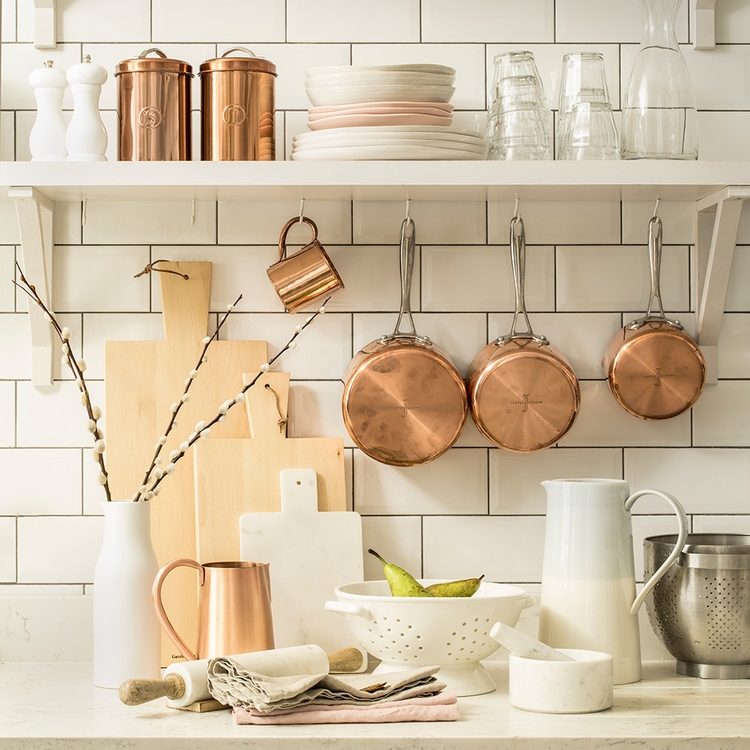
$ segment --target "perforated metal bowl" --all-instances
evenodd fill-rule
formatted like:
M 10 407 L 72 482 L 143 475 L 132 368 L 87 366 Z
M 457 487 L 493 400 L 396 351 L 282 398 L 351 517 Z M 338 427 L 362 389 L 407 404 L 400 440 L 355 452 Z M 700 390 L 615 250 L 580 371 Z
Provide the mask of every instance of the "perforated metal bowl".
M 646 600 L 649 619 L 655 631 L 677 662 L 677 673 L 704 678 L 750 678 L 750 535 L 708 534 L 690 534 L 680 557 L 660 580 Z M 649 578 L 673 550 L 677 535 L 661 535 L 644 539 L 644 577 Z

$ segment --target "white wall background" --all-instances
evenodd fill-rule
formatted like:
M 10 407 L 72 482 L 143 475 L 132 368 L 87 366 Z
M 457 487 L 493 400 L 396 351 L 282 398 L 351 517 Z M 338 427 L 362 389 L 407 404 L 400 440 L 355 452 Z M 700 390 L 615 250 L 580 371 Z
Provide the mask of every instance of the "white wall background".
M 484 574 L 495 580 L 534 584 L 540 580 L 544 509 L 540 480 L 561 475 L 624 476 L 634 489 L 654 485 L 674 492 L 687 507 L 694 531 L 750 531 L 750 214 L 746 213 L 736 254 L 720 347 L 720 383 L 707 389 L 693 411 L 663 423 L 642 423 L 616 408 L 598 367 L 606 343 L 623 322 L 643 309 L 647 296 L 646 224 L 652 205 L 641 203 L 522 203 L 529 243 L 527 296 L 535 325 L 567 353 L 583 383 L 581 417 L 559 447 L 535 455 L 517 456 L 492 450 L 469 423 L 457 446 L 433 464 L 402 470 L 375 464 L 346 443 L 351 505 L 363 515 L 367 542 L 406 567 L 430 577 Z M 3 160 L 28 159 L 27 139 L 34 115 L 27 73 L 48 57 L 64 68 L 88 54 L 111 71 L 116 62 L 154 44 L 194 65 L 240 43 L 278 63 L 278 158 L 287 158 L 291 136 L 305 129 L 304 69 L 310 65 L 417 61 L 449 64 L 457 69 L 457 122 L 481 125 L 492 58 L 500 50 L 523 47 L 535 51 L 551 100 L 562 55 L 572 49 L 603 51 L 616 108 L 640 38 L 641 14 L 632 0 L 295 0 L 116 0 L 59 0 L 59 48 L 43 52 L 33 49 L 32 0 L 2 0 L 2 81 L 0 155 Z M 10 286 L 18 238 L 12 206 L 2 201 L 0 212 L 0 317 L 0 659 L 90 659 L 90 584 L 102 530 L 95 479 L 78 398 L 65 372 L 47 394 L 30 385 L 26 306 Z M 201 203 L 191 227 L 189 203 L 88 203 L 84 225 L 81 204 L 58 204 L 53 290 L 56 307 L 88 362 L 95 399 L 103 403 L 103 341 L 161 337 L 158 286 L 131 277 L 150 260 L 161 257 L 211 260 L 215 263 L 211 310 L 219 311 L 242 290 L 246 300 L 227 328 L 227 337 L 263 337 L 278 345 L 295 324 L 282 311 L 265 277 L 280 227 L 299 207 L 291 203 Z M 285 363 L 294 378 L 291 435 L 344 434 L 339 405 L 344 367 L 360 345 L 391 328 L 398 304 L 397 243 L 402 204 L 309 202 L 306 208 L 348 286 Z M 420 244 L 414 291 L 418 327 L 444 346 L 463 369 L 483 344 L 507 328 L 513 299 L 505 238 L 511 204 L 419 203 L 412 205 Z M 679 36 L 697 91 L 702 159 L 750 159 L 750 2 L 723 0 L 717 6 L 717 50 L 694 52 L 686 7 L 680 13 Z M 692 326 L 696 297 L 692 268 L 692 206 L 666 202 L 663 293 L 669 312 Z M 663 506 L 649 500 L 639 505 L 633 522 L 639 573 L 641 538 L 674 527 Z M 115 143 L 115 82 L 109 79 L 103 97 L 112 150 Z

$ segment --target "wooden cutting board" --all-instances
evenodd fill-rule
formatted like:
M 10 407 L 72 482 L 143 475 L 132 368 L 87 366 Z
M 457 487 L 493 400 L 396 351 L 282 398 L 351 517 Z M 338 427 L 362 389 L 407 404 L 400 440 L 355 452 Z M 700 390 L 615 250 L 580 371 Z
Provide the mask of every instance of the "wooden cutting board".
M 195 366 L 207 334 L 211 280 L 211 264 L 207 262 L 181 262 L 160 265 L 189 275 L 188 281 L 174 274 L 160 273 L 165 341 L 106 342 L 105 358 L 107 460 L 113 497 L 123 499 L 131 497 L 141 482 L 152 457 L 155 443 L 162 434 L 170 418 L 170 405 L 180 399 L 186 376 Z M 197 421 L 212 418 L 220 404 L 240 391 L 243 372 L 254 371 L 267 359 L 267 343 L 258 341 L 215 341 L 210 345 L 206 363 L 201 367 L 190 391 L 190 399 L 181 410 L 177 425 L 162 453 L 165 459 L 193 429 Z M 193 457 L 190 451 L 181 461 L 173 475 L 163 482 L 161 492 L 151 503 L 152 540 L 160 564 L 182 557 L 196 557 Z M 170 575 L 164 586 L 163 601 L 176 629 L 190 643 L 195 643 L 197 632 L 197 578 L 194 571 L 180 569 Z M 249 432 L 246 416 L 239 407 L 229 414 L 225 423 L 215 426 L 208 438 L 247 437 Z M 165 635 L 162 639 L 162 665 L 182 658 Z
M 198 559 L 202 562 L 239 559 L 239 518 L 243 513 L 278 511 L 280 507 L 279 477 L 281 470 L 291 468 L 310 468 L 317 473 L 317 488 L 320 510 L 346 511 L 346 497 L 343 440 L 339 438 L 286 438 L 286 424 L 279 425 L 279 410 L 284 417 L 288 417 L 289 373 L 268 371 L 246 395 L 245 403 L 252 437 L 248 439 L 216 439 L 198 443 L 195 447 L 195 488 Z M 288 554 L 297 554 L 293 549 L 288 549 Z
M 334 590 L 338 585 L 363 581 L 362 524 L 360 514 L 353 512 L 318 512 L 317 475 L 312 469 L 284 469 L 280 475 L 280 512 L 247 513 L 240 516 L 240 558 L 247 561 L 262 561 L 270 563 L 273 622 L 276 647 L 315 644 L 329 651 L 351 646 L 352 636 L 341 615 L 324 610 L 325 602 L 335 598 Z

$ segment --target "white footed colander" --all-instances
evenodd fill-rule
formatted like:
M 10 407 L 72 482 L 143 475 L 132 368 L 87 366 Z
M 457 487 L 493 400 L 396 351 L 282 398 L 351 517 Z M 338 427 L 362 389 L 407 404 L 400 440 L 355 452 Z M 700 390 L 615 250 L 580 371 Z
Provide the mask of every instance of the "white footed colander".
M 380 580 L 347 584 L 335 590 L 337 600 L 326 602 L 326 609 L 344 614 L 354 635 L 364 649 L 381 661 L 375 674 L 430 665 L 442 667 L 438 676 L 458 696 L 474 695 L 493 691 L 495 687 L 491 677 L 480 663 L 500 646 L 488 633 L 496 621 L 514 627 L 522 610 L 534 603 L 534 599 L 519 587 L 483 581 L 478 591 L 471 597 L 391 597 L 387 581 Z M 442 581 L 424 580 L 425 586 Z

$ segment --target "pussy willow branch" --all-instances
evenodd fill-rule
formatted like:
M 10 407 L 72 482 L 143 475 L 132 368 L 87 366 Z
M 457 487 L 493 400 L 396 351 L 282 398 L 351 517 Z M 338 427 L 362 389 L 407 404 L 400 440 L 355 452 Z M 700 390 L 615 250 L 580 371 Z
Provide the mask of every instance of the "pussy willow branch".
M 224 421 L 227 413 L 238 404 L 243 402 L 245 395 L 270 368 L 287 351 L 296 347 L 297 339 L 301 334 L 317 317 L 325 312 L 326 299 L 321 308 L 308 318 L 304 324 L 296 327 L 292 336 L 282 349 L 273 357 L 261 366 L 257 373 L 248 384 L 244 386 L 235 397 L 221 404 L 215 416 L 206 423 L 198 423 L 194 432 L 189 436 L 188 440 L 181 444 L 179 449 L 170 454 L 170 462 L 163 470 L 159 469 L 154 475 L 154 480 L 143 495 L 146 501 L 158 493 L 159 486 L 166 477 L 173 472 L 176 465 L 199 439 L 207 435 L 209 430 L 217 423 Z
M 16 261 L 16 267 L 21 284 L 13 280 L 13 284 L 24 292 L 44 313 L 63 346 L 63 351 L 68 365 L 75 378 L 82 396 L 82 402 L 88 414 L 95 446 L 100 445 L 99 441 L 103 441 L 104 437 L 97 423 L 102 413 L 96 413 L 91 401 L 90 395 L 82 369 L 73 352 L 69 340 L 64 337 L 63 330 L 53 314 L 44 303 L 38 294 L 34 285 L 27 280 L 19 264 Z M 103 450 L 95 450 L 95 455 L 100 468 L 100 483 L 103 487 L 108 502 L 112 500 Z
M 216 340 L 221 329 L 229 316 L 236 306 L 242 299 L 244 295 L 240 294 L 234 302 L 228 306 L 226 311 L 220 320 L 217 327 L 212 335 L 205 337 L 203 341 L 204 345 L 201 351 L 195 366 L 186 379 L 184 389 L 179 400 L 172 406 L 170 419 L 165 430 L 155 446 L 151 462 L 146 471 L 139 488 L 133 498 L 136 502 L 143 499 L 150 478 L 158 462 L 159 457 L 176 422 L 178 414 L 188 399 L 188 395 L 193 382 L 200 368 L 206 361 L 206 354 L 211 344 Z

